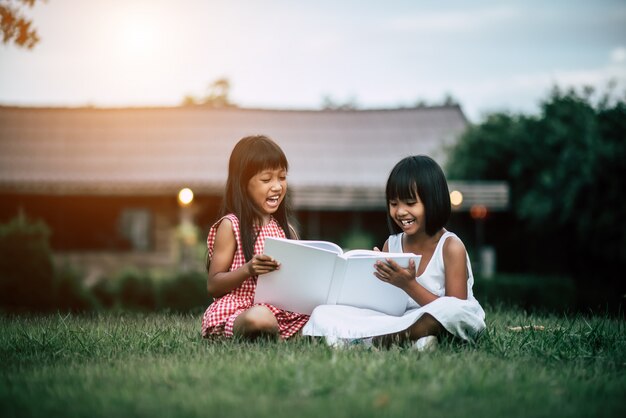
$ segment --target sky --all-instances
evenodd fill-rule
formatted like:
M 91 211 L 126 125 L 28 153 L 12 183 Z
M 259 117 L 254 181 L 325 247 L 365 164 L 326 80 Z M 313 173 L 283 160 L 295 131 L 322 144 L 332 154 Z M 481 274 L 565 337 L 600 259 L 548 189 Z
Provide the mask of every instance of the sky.
M 178 106 L 185 96 L 204 97 L 212 81 L 226 77 L 231 83 L 230 99 L 241 107 L 281 109 L 320 109 L 326 97 L 337 103 L 353 103 L 360 109 L 414 106 L 420 102 L 439 104 L 449 95 L 459 103 L 470 121 L 479 122 L 486 114 L 498 111 L 535 113 L 554 85 L 564 88 L 590 86 L 605 92 L 611 80 L 621 97 L 626 91 L 626 0 L 473 0 L 469 1 L 370 0 L 49 0 L 23 12 L 33 20 L 42 40 L 33 50 L 20 49 L 11 44 L 0 44 L 0 105 L 84 107 Z

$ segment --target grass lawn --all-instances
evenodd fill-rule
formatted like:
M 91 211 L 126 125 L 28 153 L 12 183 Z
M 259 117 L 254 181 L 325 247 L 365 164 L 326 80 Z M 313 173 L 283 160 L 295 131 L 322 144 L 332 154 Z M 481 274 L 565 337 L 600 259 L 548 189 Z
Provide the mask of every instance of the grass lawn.
M 5 418 L 17 416 L 66 417 L 259 417 L 456 417 L 626 417 L 626 334 L 624 321 L 603 316 L 574 316 L 528 315 L 516 310 L 486 307 L 488 330 L 474 346 L 445 340 L 435 353 L 423 354 L 400 348 L 374 352 L 361 348 L 339 351 L 328 348 L 321 342 L 298 338 L 285 342 L 250 343 L 201 340 L 199 333 L 200 316 L 104 313 L 88 316 L 0 317 L 0 416 Z

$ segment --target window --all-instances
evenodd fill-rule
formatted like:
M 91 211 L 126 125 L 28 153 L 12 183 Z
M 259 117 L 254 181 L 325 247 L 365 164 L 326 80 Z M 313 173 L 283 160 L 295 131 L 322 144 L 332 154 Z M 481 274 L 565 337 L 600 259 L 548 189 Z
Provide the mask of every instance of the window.
M 135 208 L 131 209 L 123 209 L 120 218 L 120 224 L 121 234 L 130 244 L 131 250 L 146 251 L 151 250 L 151 237 L 152 215 L 148 209 Z

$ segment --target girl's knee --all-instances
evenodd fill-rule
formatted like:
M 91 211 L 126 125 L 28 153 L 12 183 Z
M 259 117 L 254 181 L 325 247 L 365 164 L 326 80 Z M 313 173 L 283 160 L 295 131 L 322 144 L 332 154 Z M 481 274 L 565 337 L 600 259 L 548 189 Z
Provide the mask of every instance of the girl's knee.
M 434 317 L 426 312 L 408 329 L 408 333 L 409 339 L 414 340 L 425 336 L 432 335 L 437 336 L 445 333 L 446 331 L 442 324 Z
M 247 318 L 247 324 L 249 329 L 258 331 L 269 332 L 278 332 L 278 324 L 275 318 L 276 317 L 263 315 L 264 316 L 251 316 Z
M 234 325 L 235 331 L 247 337 L 255 338 L 261 336 L 277 336 L 279 332 L 278 322 L 272 312 L 268 308 L 261 306 L 255 306 L 242 313 L 236 320 Z
M 428 313 L 424 313 L 420 319 L 417 321 L 421 321 L 425 326 L 434 328 L 441 327 L 441 324 L 432 315 Z

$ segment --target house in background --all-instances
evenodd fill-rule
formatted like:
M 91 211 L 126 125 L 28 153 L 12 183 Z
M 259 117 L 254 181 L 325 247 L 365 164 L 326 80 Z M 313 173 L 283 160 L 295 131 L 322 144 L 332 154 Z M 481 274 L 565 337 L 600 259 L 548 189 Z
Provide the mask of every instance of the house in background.
M 0 107 L 0 222 L 5 222 L 21 211 L 31 218 L 43 219 L 52 229 L 51 243 L 57 258 L 71 261 L 101 274 L 128 264 L 144 267 L 173 267 L 180 261 L 181 221 L 192 219 L 202 241 L 218 214 L 230 152 L 240 138 L 253 134 L 266 134 L 283 148 L 290 164 L 289 185 L 302 239 L 329 239 L 345 246 L 382 245 L 386 236 L 384 186 L 388 173 L 397 161 L 408 155 L 429 154 L 444 167 L 447 149 L 469 125 L 459 106 L 444 106 L 380 110 L 343 110 L 311 111 L 192 107 L 109 109 L 81 108 L 26 108 Z M 507 184 L 451 182 L 450 189 L 460 190 L 464 201 L 454 209 L 461 225 L 472 207 L 484 207 L 491 212 L 504 211 L 508 203 Z M 176 198 L 182 188 L 192 189 L 194 196 L 192 203 L 184 208 Z

